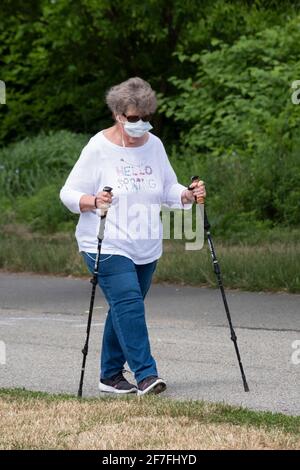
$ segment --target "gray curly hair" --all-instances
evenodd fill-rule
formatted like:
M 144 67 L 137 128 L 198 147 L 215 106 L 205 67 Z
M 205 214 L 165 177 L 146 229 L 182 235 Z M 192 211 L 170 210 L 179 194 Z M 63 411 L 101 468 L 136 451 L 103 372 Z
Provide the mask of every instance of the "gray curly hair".
M 139 114 L 142 116 L 154 113 L 157 107 L 157 103 L 156 96 L 149 83 L 138 77 L 133 77 L 109 89 L 106 94 L 106 102 L 110 110 L 116 115 L 126 113 L 129 106 L 134 106 Z

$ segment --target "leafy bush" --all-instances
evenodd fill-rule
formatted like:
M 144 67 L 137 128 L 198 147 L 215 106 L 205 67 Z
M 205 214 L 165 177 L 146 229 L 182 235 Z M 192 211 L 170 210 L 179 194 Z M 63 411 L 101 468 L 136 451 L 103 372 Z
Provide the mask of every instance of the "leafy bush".
M 104 91 L 110 86 L 132 75 L 143 75 L 160 94 L 160 113 L 154 120 L 155 131 L 163 138 L 180 182 L 189 185 L 190 175 L 199 174 L 207 184 L 210 219 L 218 228 L 218 233 L 262 231 L 279 224 L 299 225 L 300 172 L 298 127 L 300 123 L 300 107 L 291 103 L 291 83 L 300 77 L 300 65 L 297 48 L 300 38 L 298 2 L 269 0 L 256 2 L 220 0 L 198 2 L 126 1 L 117 0 L 113 3 L 104 1 L 53 2 L 29 0 L 30 8 L 20 1 L 3 0 L 6 13 L 0 21 L 0 62 L 3 78 L 7 83 L 7 105 L 0 107 L 0 145 L 34 134 L 40 130 L 57 129 L 87 130 L 93 133 L 111 120 L 103 99 Z M 88 136 L 65 131 L 56 132 L 29 138 L 0 149 L 0 215 L 3 221 L 24 218 L 34 229 L 53 230 L 68 228 L 73 218 L 58 202 L 59 189 L 87 140 Z M 52 213 L 52 222 L 39 206 L 39 201 L 47 198 L 48 214 Z
M 43 133 L 33 138 L 27 138 L 15 144 L 12 144 L 0 150 L 0 196 L 10 198 L 13 200 L 19 196 L 29 196 L 34 194 L 50 182 L 55 182 L 59 185 L 67 175 L 70 170 L 79 156 L 81 150 L 87 142 L 88 138 L 86 135 L 76 134 L 66 131 L 59 131 L 57 133 L 52 132 L 47 135 Z
M 93 133 L 110 122 L 110 113 L 104 102 L 105 91 L 111 86 L 131 76 L 140 75 L 150 82 L 156 90 L 166 96 L 176 96 L 176 89 L 167 81 L 170 76 L 185 78 L 192 76 L 196 70 L 195 64 L 186 62 L 183 68 L 174 51 L 190 55 L 206 48 L 213 50 L 211 39 L 216 38 L 230 45 L 244 34 L 253 34 L 275 24 L 282 25 L 297 12 L 298 6 L 295 0 L 280 2 L 276 0 L 240 0 L 236 2 L 229 0 L 174 0 L 170 1 L 162 0 L 141 1 L 137 0 L 79 0 L 75 1 L 65 0 L 1 0 L 1 11 L 6 12 L 0 16 L 0 58 L 1 78 L 7 85 L 7 98 L 5 106 L 0 106 L 0 146 L 30 135 L 36 135 L 42 129 L 46 131 L 64 129 L 80 132 Z M 173 120 L 164 119 L 161 115 L 155 118 L 155 127 L 158 133 L 176 140 L 177 128 Z
M 59 200 L 59 187 L 55 184 L 50 184 L 41 189 L 34 195 L 28 198 L 23 197 L 18 200 L 15 208 L 16 210 L 16 220 L 21 223 L 26 223 L 34 231 L 50 233 L 58 231 L 63 231 L 74 228 L 74 223 L 77 218 L 76 216 L 69 213 Z
M 273 224 L 282 223 L 293 225 L 300 223 L 299 199 L 300 175 L 299 140 L 300 110 L 291 100 L 291 83 L 300 77 L 300 64 L 298 58 L 297 45 L 300 40 L 300 15 L 280 27 L 274 26 L 254 35 L 243 35 L 232 46 L 216 39 L 212 42 L 213 50 L 189 56 L 182 54 L 178 57 L 183 63 L 192 61 L 198 68 L 194 79 L 173 77 L 171 81 L 178 91 L 177 97 L 161 99 L 162 109 L 166 115 L 181 123 L 180 148 L 173 151 L 173 161 L 186 159 L 185 170 L 197 167 L 210 192 L 210 201 L 223 227 L 226 219 L 231 220 L 230 214 L 238 214 L 260 221 L 271 220 Z
M 66 230 L 73 226 L 75 218 L 68 210 L 64 208 L 59 199 L 59 192 L 69 172 L 80 155 L 81 150 L 88 140 L 87 136 L 64 131 L 48 134 L 41 134 L 34 138 L 27 138 L 18 143 L 10 145 L 0 150 L 0 220 L 2 224 L 15 221 L 28 223 L 33 230 L 46 231 Z

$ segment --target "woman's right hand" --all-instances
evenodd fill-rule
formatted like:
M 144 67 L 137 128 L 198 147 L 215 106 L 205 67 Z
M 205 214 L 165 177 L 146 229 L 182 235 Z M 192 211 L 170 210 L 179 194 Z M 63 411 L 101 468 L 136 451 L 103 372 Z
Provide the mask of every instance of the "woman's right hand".
M 96 194 L 95 205 L 97 208 L 102 209 L 108 209 L 110 206 L 112 202 L 113 192 L 101 191 Z

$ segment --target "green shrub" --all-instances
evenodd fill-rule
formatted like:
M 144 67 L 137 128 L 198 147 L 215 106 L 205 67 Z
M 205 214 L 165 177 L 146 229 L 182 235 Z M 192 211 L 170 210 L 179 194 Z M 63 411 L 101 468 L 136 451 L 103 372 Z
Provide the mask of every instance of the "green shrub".
M 46 232 L 73 230 L 76 217 L 67 210 L 61 203 L 59 199 L 59 192 L 69 172 L 80 155 L 81 150 L 88 140 L 87 136 L 64 131 L 60 131 L 55 133 L 41 134 L 33 138 L 28 138 L 18 143 L 10 145 L 0 150 L 0 223 L 4 224 L 16 222 L 28 223 L 32 230 Z
M 59 197 L 60 186 L 56 184 L 50 184 L 41 189 L 35 194 L 29 197 L 23 197 L 18 200 L 16 206 L 16 222 L 28 224 L 33 231 L 52 233 L 58 231 L 63 231 L 67 230 L 71 227 L 74 227 L 74 223 L 77 217 L 69 212 L 61 203 Z
M 208 200 L 216 214 L 224 221 L 228 214 L 252 214 L 251 218 L 263 222 L 269 220 L 274 224 L 300 225 L 299 198 L 300 176 L 299 134 L 300 108 L 292 103 L 292 82 L 300 77 L 300 67 L 297 48 L 300 38 L 300 16 L 288 19 L 281 27 L 273 26 L 255 34 L 243 35 L 231 45 L 216 39 L 212 41 L 210 50 L 190 56 L 178 54 L 183 63 L 193 63 L 198 68 L 194 78 L 170 78 L 178 92 L 177 96 L 161 99 L 162 110 L 181 125 L 180 145 L 173 153 L 173 161 L 178 160 L 178 167 L 185 160 L 181 170 L 185 177 L 188 171 L 192 174 L 196 171 L 206 181 L 209 196 Z
M 78 158 L 83 146 L 88 142 L 88 136 L 67 131 L 59 131 L 46 134 L 42 133 L 35 137 L 27 138 L 19 142 L 0 149 L 0 197 L 10 198 L 12 200 L 19 196 L 29 196 L 34 194 L 40 189 L 51 182 L 62 183 L 70 170 Z

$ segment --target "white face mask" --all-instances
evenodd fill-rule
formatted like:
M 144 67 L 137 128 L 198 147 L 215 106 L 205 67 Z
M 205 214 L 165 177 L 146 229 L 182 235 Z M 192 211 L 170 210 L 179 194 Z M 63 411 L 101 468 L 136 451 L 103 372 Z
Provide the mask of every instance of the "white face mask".
M 142 137 L 145 133 L 153 128 L 153 126 L 148 122 L 144 122 L 141 118 L 140 120 L 134 123 L 133 123 L 126 121 L 124 124 L 124 129 L 127 134 L 131 137 L 136 137 L 134 138 Z

